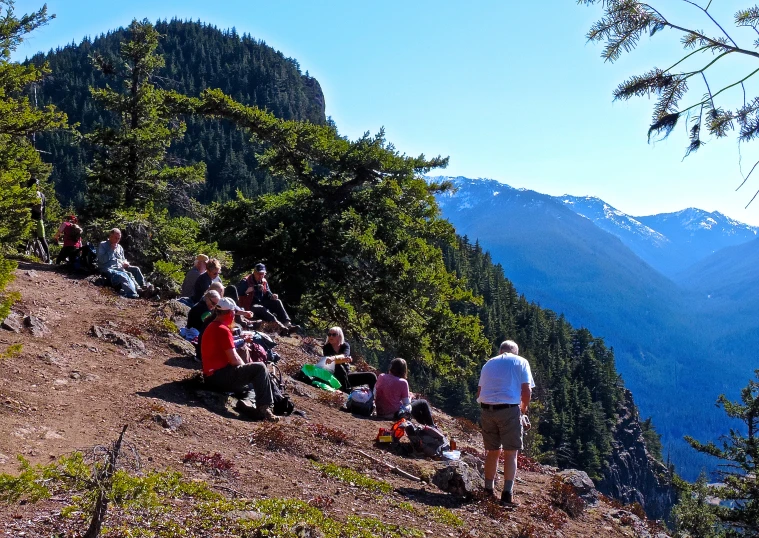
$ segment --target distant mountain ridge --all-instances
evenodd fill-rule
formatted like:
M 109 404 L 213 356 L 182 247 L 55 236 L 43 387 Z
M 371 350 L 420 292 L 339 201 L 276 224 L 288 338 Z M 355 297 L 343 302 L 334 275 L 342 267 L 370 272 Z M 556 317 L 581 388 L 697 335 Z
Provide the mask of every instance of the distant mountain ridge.
M 602 229 L 620 238 L 629 248 L 653 267 L 669 277 L 674 277 L 688 267 L 723 248 L 740 244 L 756 238 L 759 228 L 736 221 L 718 212 L 709 212 L 695 208 L 688 208 L 677 212 L 635 217 L 628 215 L 595 197 L 580 197 L 565 195 L 557 198 L 574 211 L 592 221 Z

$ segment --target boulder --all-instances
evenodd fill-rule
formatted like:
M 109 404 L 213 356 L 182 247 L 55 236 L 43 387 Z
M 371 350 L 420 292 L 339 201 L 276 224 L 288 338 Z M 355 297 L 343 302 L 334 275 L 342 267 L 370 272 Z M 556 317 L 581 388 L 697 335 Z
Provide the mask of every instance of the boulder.
M 172 431 L 176 431 L 182 423 L 181 416 L 176 414 L 170 414 L 164 415 L 157 413 L 153 415 L 153 421 L 157 423 L 164 428 Z
M 90 330 L 91 334 L 96 337 L 127 348 L 141 354 L 145 352 L 145 345 L 139 338 L 117 331 L 96 325 L 93 325 Z
M 599 492 L 596 490 L 595 485 L 586 472 L 573 469 L 568 469 L 558 473 L 564 482 L 572 486 L 578 495 L 587 503 L 591 505 L 597 504 L 599 500 Z
M 195 394 L 198 399 L 202 401 L 205 406 L 209 409 L 216 412 L 223 413 L 227 408 L 229 397 L 227 394 L 205 390 L 197 390 Z
M 292 529 L 292 533 L 299 538 L 324 538 L 324 533 L 318 528 L 307 523 L 299 522 Z
M 472 467 L 465 462 L 460 460 L 451 462 L 436 471 L 432 479 L 432 483 L 436 485 L 440 490 L 465 498 L 470 498 L 480 491 L 484 488 L 484 481 L 478 470 Z
M 190 307 L 176 300 L 172 300 L 167 302 L 164 308 L 170 312 L 171 312 L 171 317 L 185 317 L 185 318 L 189 315 Z
M 17 313 L 11 312 L 2 322 L 0 325 L 2 329 L 18 333 L 22 330 L 22 319 Z
M 23 325 L 30 331 L 33 336 L 38 337 L 44 336 L 50 332 L 46 325 L 40 319 L 35 317 L 36 316 L 28 315 L 23 318 Z
M 168 343 L 169 348 L 181 355 L 186 356 L 191 358 L 196 356 L 196 351 L 195 347 L 189 342 L 180 337 L 176 336 L 172 336 Z

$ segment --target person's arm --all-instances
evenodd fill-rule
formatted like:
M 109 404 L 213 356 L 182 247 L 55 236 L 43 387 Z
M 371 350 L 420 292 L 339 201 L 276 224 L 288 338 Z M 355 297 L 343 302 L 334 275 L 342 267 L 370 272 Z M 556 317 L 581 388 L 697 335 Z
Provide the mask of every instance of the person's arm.
M 479 399 L 481 392 L 481 386 L 478 386 L 477 388 L 476 399 Z
M 531 390 L 530 383 L 522 383 L 521 388 L 521 404 L 520 408 L 522 414 L 527 414 L 528 407 L 531 400 Z
M 225 351 L 227 359 L 229 364 L 235 366 L 240 366 L 246 364 L 240 357 L 234 348 L 232 348 Z
M 56 233 L 53 238 L 53 241 L 58 242 L 61 236 L 64 232 L 66 227 L 66 223 L 65 221 L 60 224 L 60 225 Z

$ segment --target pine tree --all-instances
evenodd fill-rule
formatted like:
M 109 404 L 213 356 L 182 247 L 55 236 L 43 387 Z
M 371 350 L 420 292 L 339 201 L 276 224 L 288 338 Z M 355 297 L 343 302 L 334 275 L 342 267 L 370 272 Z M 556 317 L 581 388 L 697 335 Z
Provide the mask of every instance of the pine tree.
M 713 442 L 702 443 L 690 437 L 685 438 L 696 451 L 721 459 L 723 463 L 718 471 L 722 484 L 708 487 L 710 496 L 729 502 L 729 506 L 721 505 L 713 508 L 714 513 L 720 522 L 725 536 L 740 538 L 759 537 L 759 370 L 755 370 L 756 380 L 750 380 L 747 386 L 741 390 L 741 400 L 734 402 L 721 395 L 716 403 L 725 410 L 728 417 L 738 420 L 743 423 L 740 429 L 731 428 L 728 435 L 723 438 L 719 446 Z
M 66 116 L 51 106 L 44 108 L 34 108 L 23 92 L 27 87 L 40 81 L 46 72 L 46 67 L 24 66 L 10 62 L 10 55 L 30 32 L 43 25 L 53 18 L 44 6 L 36 12 L 17 17 L 14 12 L 14 0 L 0 0 L 0 246 L 8 248 L 28 231 L 30 220 L 30 207 L 34 199 L 34 190 L 27 187 L 28 180 L 33 177 L 44 180 L 50 169 L 42 162 L 29 137 L 32 133 L 66 126 Z M 14 296 L 4 291 L 12 279 L 17 264 L 3 257 L 4 252 L 0 247 L 0 321 L 8 315 Z
M 108 87 L 101 89 L 91 88 L 92 98 L 106 110 L 112 113 L 114 126 L 102 125 L 86 138 L 96 147 L 94 162 L 88 176 L 87 210 L 90 216 L 107 216 L 122 208 L 144 209 L 150 204 L 165 205 L 173 193 L 184 193 L 190 186 L 204 182 L 205 176 L 205 163 L 183 166 L 175 166 L 167 160 L 166 152 L 173 141 L 182 138 L 186 124 L 179 120 L 173 105 L 182 96 L 176 92 L 157 88 L 153 82 L 154 72 L 165 64 L 163 58 L 156 54 L 160 35 L 148 20 L 140 22 L 134 20 L 129 28 L 129 41 L 121 44 L 119 60 L 113 60 L 97 54 L 94 59 L 99 70 L 107 75 L 116 77 L 124 85 L 121 92 Z

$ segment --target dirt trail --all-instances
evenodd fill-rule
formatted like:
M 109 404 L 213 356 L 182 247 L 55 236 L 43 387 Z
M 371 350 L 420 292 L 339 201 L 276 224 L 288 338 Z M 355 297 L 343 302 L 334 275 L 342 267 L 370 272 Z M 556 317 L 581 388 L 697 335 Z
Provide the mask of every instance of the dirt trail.
M 123 426 L 129 424 L 126 440 L 138 451 L 145 468 L 171 469 L 202 478 L 252 499 L 282 497 L 308 500 L 327 495 L 336 501 L 324 511 L 339 520 L 351 514 L 370 514 L 387 521 L 404 521 L 432 536 L 513 536 L 517 528 L 531 522 L 538 536 L 634 536 L 636 531 L 619 520 L 624 514 L 604 503 L 555 529 L 537 515 L 550 501 L 547 493 L 551 475 L 523 472 L 517 490 L 523 504 L 513 513 L 492 519 L 483 502 L 463 503 L 433 486 L 407 481 L 360 456 L 361 449 L 417 475 L 432 472 L 438 463 L 425 460 L 410 460 L 375 448 L 373 441 L 379 427 L 387 423 L 350 416 L 325 403 L 319 391 L 292 381 L 290 395 L 305 417 L 292 416 L 282 420 L 282 428 L 295 440 L 281 451 L 272 451 L 249 442 L 250 434 L 259 427 L 228 409 L 211 410 L 186 381 L 197 373 L 197 363 L 171 349 L 157 316 L 161 303 L 125 299 L 84 279 L 71 278 L 44 265 L 21 263 L 11 290 L 20 292 L 22 299 L 13 307 L 16 313 L 35 316 L 50 330 L 42 336 L 0 330 L 0 346 L 19 343 L 24 346 L 19 356 L 0 361 L 0 472 L 15 474 L 18 470 L 17 454 L 35 463 L 48 463 L 60 455 L 113 441 Z M 43 503 L 35 505 L 0 506 L 0 536 L 36 536 L 59 527 L 60 504 Z M 391 483 L 396 490 L 379 500 L 357 488 L 323 477 L 310 460 L 338 463 Z M 218 481 L 181 461 L 189 452 L 219 453 L 234 464 L 237 476 Z M 95 337 L 89 332 L 95 324 L 135 336 L 145 345 L 144 354 Z M 436 413 L 436 419 L 448 433 L 456 436 L 459 445 L 483 449 L 477 432 L 462 430 L 460 421 Z M 299 338 L 284 338 L 277 349 L 286 364 L 309 360 Z M 446 506 L 465 522 L 459 529 L 427 517 L 430 506 Z M 347 445 L 337 445 L 316 438 L 312 429 L 318 423 L 347 433 Z M 155 415 L 179 414 L 182 423 L 174 432 L 153 421 Z M 416 517 L 398 508 L 399 503 L 412 503 Z

